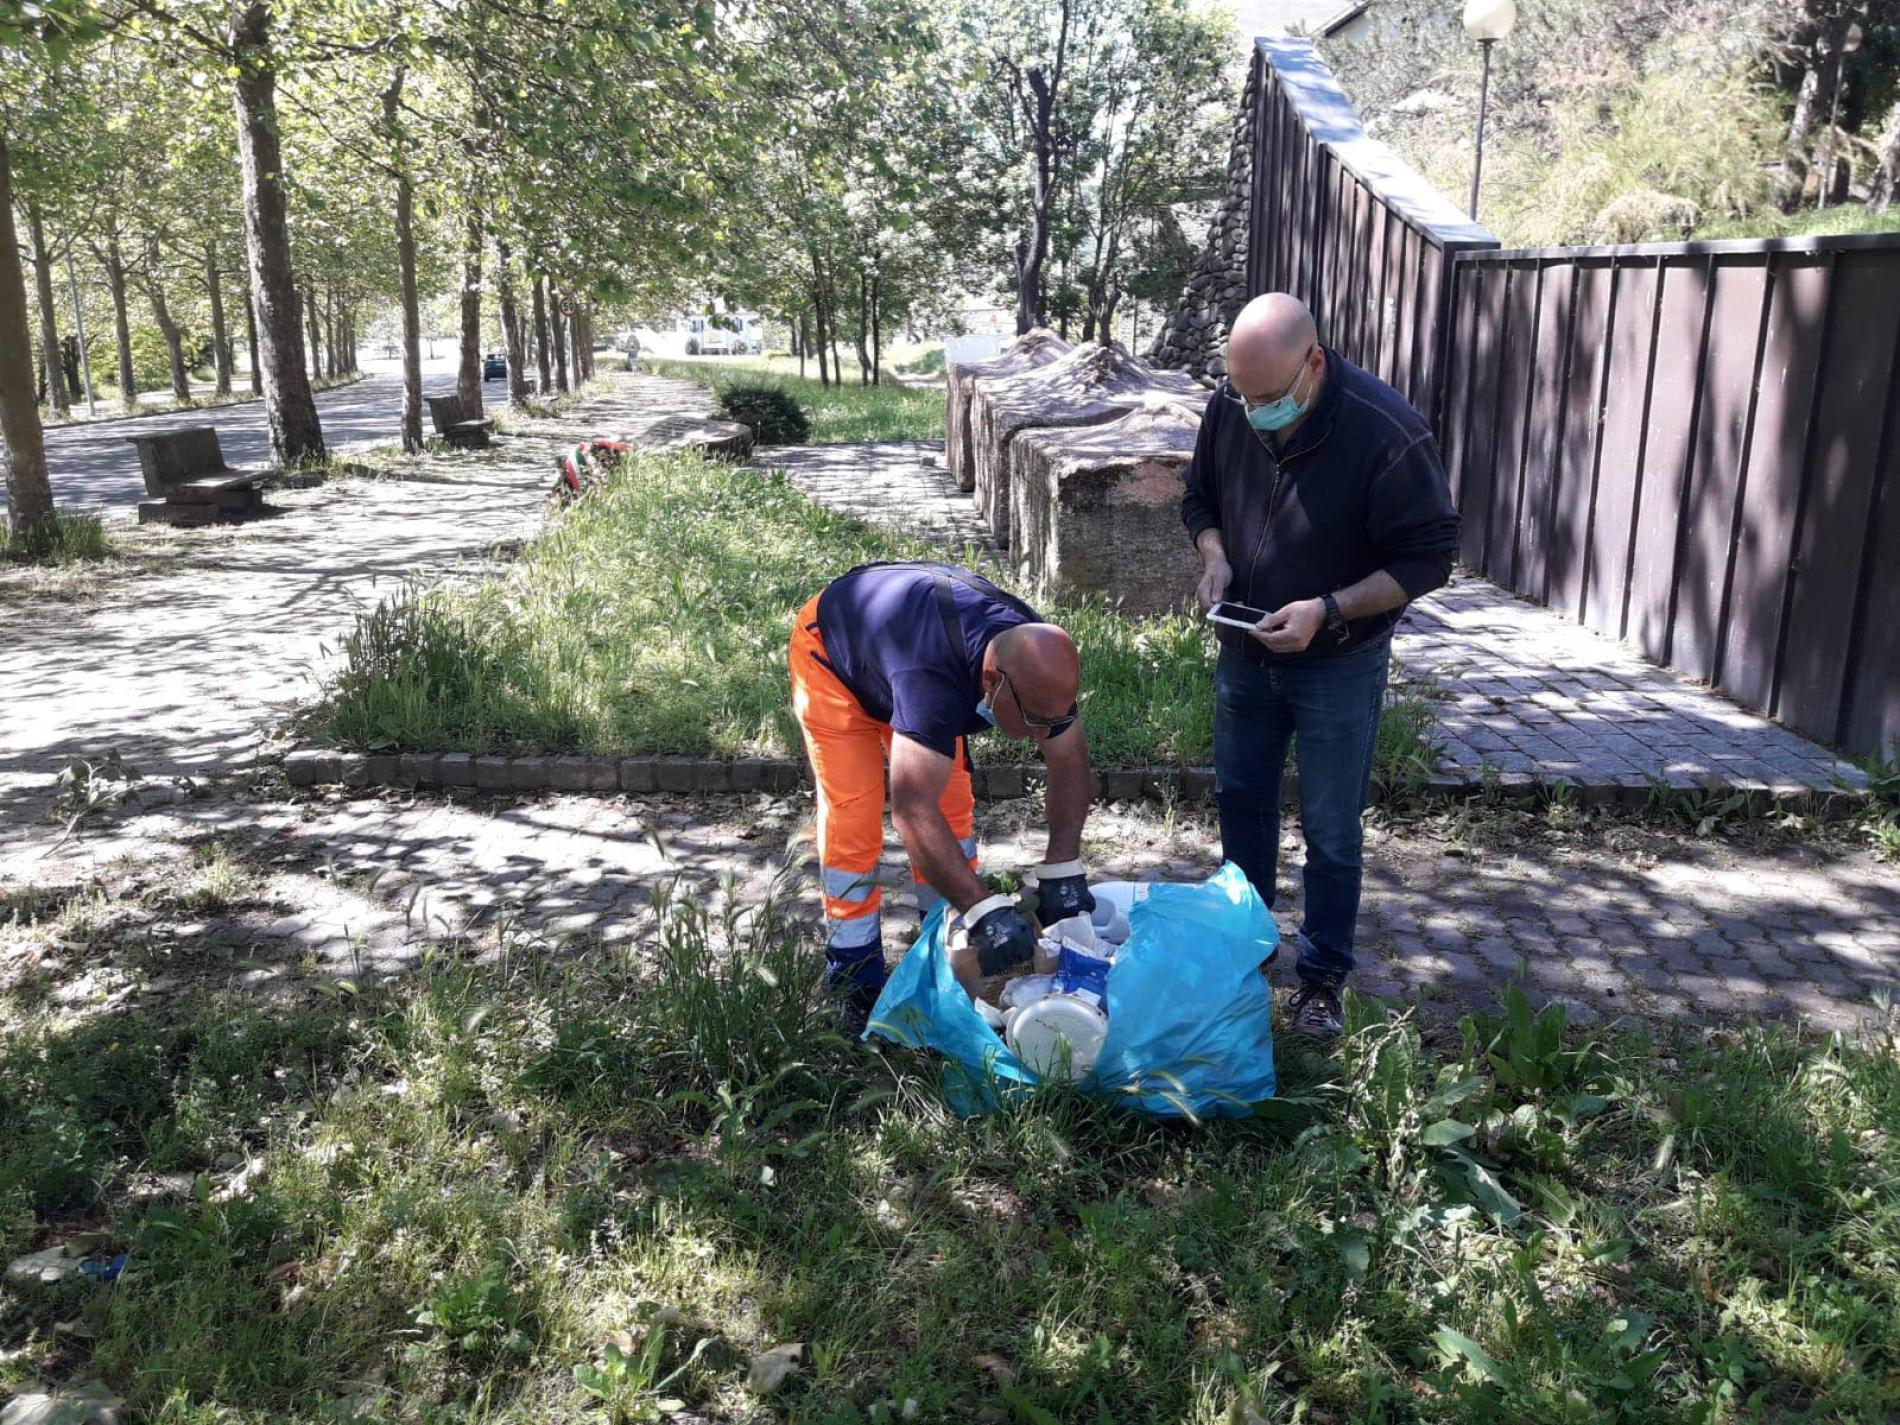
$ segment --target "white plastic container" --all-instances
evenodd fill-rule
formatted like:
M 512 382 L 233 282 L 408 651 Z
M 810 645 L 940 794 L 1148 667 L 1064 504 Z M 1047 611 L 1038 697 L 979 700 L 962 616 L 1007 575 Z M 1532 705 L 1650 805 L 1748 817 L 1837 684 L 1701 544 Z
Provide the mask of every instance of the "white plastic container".
M 1084 1077 L 1094 1068 L 1107 1032 L 1107 1017 L 1100 1009 L 1076 997 L 1060 994 L 1047 996 L 1026 1007 L 1011 1010 L 1006 1019 L 1005 1040 L 1013 1052 L 1037 1075 L 1044 1078 Z

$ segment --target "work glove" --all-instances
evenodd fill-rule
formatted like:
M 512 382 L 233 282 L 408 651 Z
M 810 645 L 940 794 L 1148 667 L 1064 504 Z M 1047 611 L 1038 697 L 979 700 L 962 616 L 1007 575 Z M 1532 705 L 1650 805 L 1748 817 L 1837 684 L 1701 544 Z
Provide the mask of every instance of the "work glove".
M 999 895 L 987 898 L 971 908 L 964 916 L 970 946 L 976 951 L 980 973 L 986 978 L 1030 961 L 1038 939 L 1029 921 L 1016 908 L 1014 900 L 1010 896 Z
M 1059 863 L 1047 863 L 1034 868 L 1028 873 L 1027 882 L 1037 893 L 1037 918 L 1045 928 L 1072 916 L 1088 914 L 1094 910 L 1096 902 L 1087 885 L 1084 863 L 1080 859 Z

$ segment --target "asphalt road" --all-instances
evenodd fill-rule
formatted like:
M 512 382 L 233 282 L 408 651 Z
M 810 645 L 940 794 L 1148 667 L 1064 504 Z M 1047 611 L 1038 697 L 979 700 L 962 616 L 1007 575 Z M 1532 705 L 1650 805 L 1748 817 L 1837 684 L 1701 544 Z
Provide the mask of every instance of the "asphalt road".
M 216 429 L 224 458 L 232 466 L 266 466 L 271 460 L 269 434 L 262 401 L 48 430 L 45 438 L 51 485 L 60 508 L 129 518 L 145 495 L 136 451 L 126 440 L 130 435 L 207 423 Z M 333 451 L 350 444 L 394 442 L 399 436 L 402 381 L 398 362 L 363 360 L 368 375 L 357 383 L 319 394 L 316 400 L 326 445 Z M 450 393 L 454 390 L 455 359 L 448 353 L 423 364 L 424 395 Z M 505 399 L 505 382 L 487 382 L 490 399 Z

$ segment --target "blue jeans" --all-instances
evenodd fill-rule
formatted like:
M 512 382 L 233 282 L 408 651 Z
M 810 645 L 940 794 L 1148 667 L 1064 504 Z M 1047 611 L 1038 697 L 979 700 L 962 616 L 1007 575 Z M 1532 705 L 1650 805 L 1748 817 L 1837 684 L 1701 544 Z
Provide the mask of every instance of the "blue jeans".
M 1240 867 L 1270 908 L 1275 905 L 1282 777 L 1289 742 L 1294 740 L 1299 778 L 1300 822 L 1306 845 L 1303 923 L 1299 933 L 1296 969 L 1303 981 L 1319 981 L 1337 989 L 1354 967 L 1353 941 L 1361 891 L 1363 835 L 1362 823 L 1389 666 L 1389 635 L 1339 656 L 1264 666 L 1224 650 L 1217 663 L 1215 740 L 1216 794 L 1225 857 Z

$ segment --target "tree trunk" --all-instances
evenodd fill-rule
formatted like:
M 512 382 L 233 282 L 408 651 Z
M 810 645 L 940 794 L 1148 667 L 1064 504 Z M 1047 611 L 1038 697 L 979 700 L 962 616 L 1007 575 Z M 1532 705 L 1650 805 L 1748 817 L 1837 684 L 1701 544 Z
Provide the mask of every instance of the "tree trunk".
M 252 294 L 247 280 L 243 290 L 246 320 L 249 379 L 250 388 L 254 395 L 261 395 L 262 391 L 258 331 Z
M 555 389 L 564 393 L 569 391 L 566 325 L 560 310 L 561 300 L 559 294 L 550 288 L 548 306 L 551 337 L 555 368 Z
M 116 235 L 109 239 L 103 263 L 114 308 L 118 383 L 122 402 L 129 408 L 136 407 L 138 394 L 133 362 L 127 304 L 127 273 L 119 243 Z
M 471 207 L 464 224 L 463 276 L 460 309 L 460 354 L 457 389 L 465 419 L 480 419 L 483 415 L 481 317 L 483 234 L 483 223 L 479 207 Z
M 141 279 L 155 321 L 166 344 L 172 393 L 177 402 L 188 402 L 192 396 L 182 346 L 182 333 L 171 315 L 164 293 L 161 260 L 157 241 L 147 242 L 145 264 Z
M 821 387 L 830 389 L 831 381 L 822 281 L 815 276 L 812 296 L 813 336 L 820 373 Z M 817 269 L 814 261 L 815 274 Z
M 550 393 L 552 386 L 550 363 L 550 331 L 545 277 L 537 276 L 532 285 L 532 300 L 536 361 L 538 380 L 538 393 L 544 396 Z
M 868 334 L 869 320 L 869 287 L 867 275 L 861 269 L 857 277 L 859 285 L 855 339 L 856 354 L 860 370 L 860 386 L 870 386 L 870 367 Z
M 9 152 L 4 131 L 0 129 L 0 439 L 5 443 L 10 534 L 16 539 L 51 525 L 55 516 L 45 457 L 43 430 L 34 390 L 32 343 L 27 317 L 27 295 L 17 255 L 19 250 L 13 214 Z
M 510 250 L 507 243 L 497 237 L 496 281 L 506 349 L 507 375 L 510 403 L 516 407 L 526 406 L 532 390 L 526 372 L 526 345 L 521 317 L 515 296 Z
M 881 385 L 881 274 L 872 278 L 870 290 L 872 353 L 872 385 Z
M 69 334 L 61 339 L 60 360 L 65 379 L 66 389 L 69 404 L 77 401 L 85 394 L 82 382 L 83 360 L 77 337 Z
M 1896 101 L 1886 123 L 1884 137 L 1881 143 L 1881 155 L 1870 185 L 1869 207 L 1874 211 L 1886 212 L 1900 196 L 1900 101 Z
M 321 339 L 313 288 L 306 284 L 303 289 L 301 299 L 305 336 L 308 353 L 308 378 L 314 383 L 322 380 L 324 375 Z
M 584 379 L 583 328 L 585 316 L 577 303 L 567 322 L 568 344 L 570 353 L 569 368 L 572 373 L 572 389 L 578 391 Z
M 401 420 L 401 441 L 405 453 L 416 454 L 423 448 L 420 312 L 416 268 L 416 248 L 413 227 L 414 192 L 412 179 L 405 165 L 397 179 L 395 222 L 398 255 L 402 340 L 403 397 Z
M 338 329 L 336 298 L 334 288 L 327 287 L 321 313 L 328 374 L 333 378 L 341 375 L 343 371 L 341 348 Z
M 210 309 L 215 370 L 215 393 L 220 396 L 229 396 L 232 388 L 232 353 L 222 296 L 221 279 L 215 242 L 206 242 L 205 279 Z
M 37 200 L 28 200 L 27 211 L 39 317 L 41 356 L 48 402 L 55 415 L 65 419 L 70 412 L 61 366 L 61 355 L 53 293 L 51 256 L 45 244 L 43 218 Z
M 808 318 L 806 312 L 800 311 L 793 324 L 793 342 L 800 368 L 800 380 L 806 379 L 807 357 L 809 346 L 807 331 Z
M 238 74 L 233 87 L 245 203 L 246 241 L 252 299 L 255 305 L 263 375 L 262 388 L 275 459 L 288 465 L 323 459 L 326 451 L 299 340 L 296 294 L 291 264 L 270 32 L 270 6 L 252 2 L 235 14 L 230 38 Z

